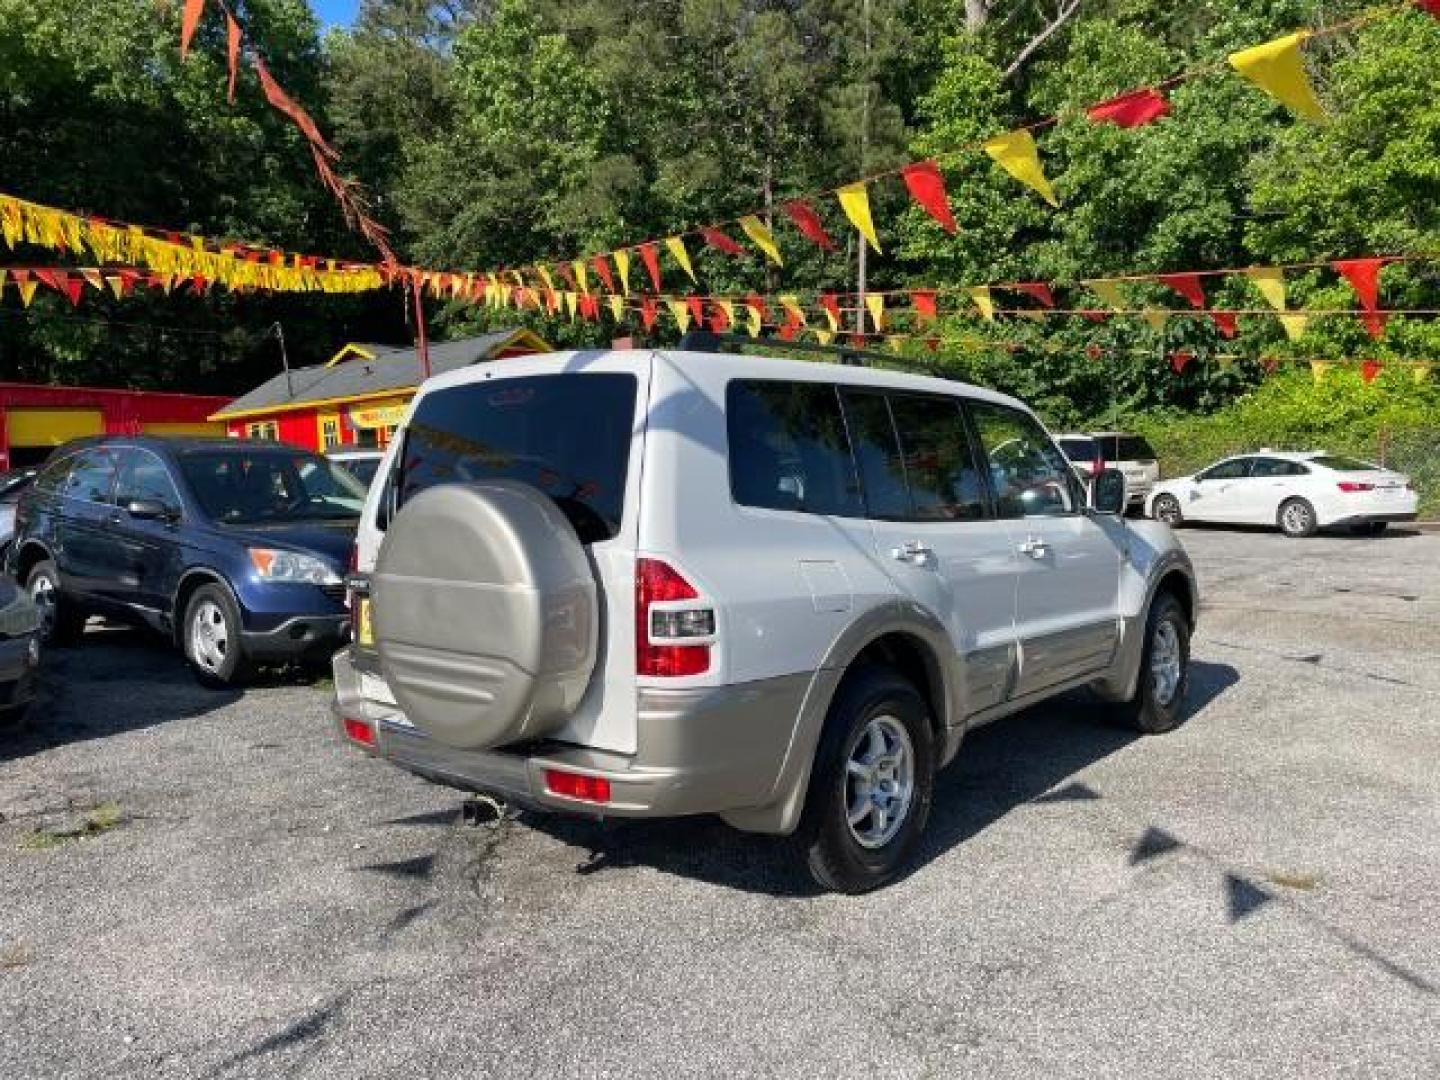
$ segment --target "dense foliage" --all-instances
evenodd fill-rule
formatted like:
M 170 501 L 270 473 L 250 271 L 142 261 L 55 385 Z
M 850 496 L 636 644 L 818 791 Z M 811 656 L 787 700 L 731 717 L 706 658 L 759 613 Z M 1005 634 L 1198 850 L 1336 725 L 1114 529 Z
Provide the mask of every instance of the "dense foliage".
M 1431 57 L 1440 54 L 1440 20 L 1415 9 L 1307 48 L 1312 76 L 1336 121 L 1321 127 L 1303 121 L 1226 71 L 1175 87 L 1172 117 L 1135 131 L 1088 123 L 1077 112 L 1098 99 L 1202 65 L 1223 65 L 1227 53 L 1303 26 L 1328 25 L 1362 10 L 1358 0 L 1223 0 L 1198 6 L 1143 0 L 455 0 L 364 0 L 357 25 L 324 35 L 302 0 L 245 0 L 236 9 L 280 80 L 318 116 L 391 229 L 406 260 L 472 270 L 594 251 L 763 208 L 920 156 L 941 156 L 960 231 L 948 237 L 889 180 L 871 186 L 885 254 L 867 259 L 872 289 L 1251 265 L 1356 255 L 1440 252 L 1440 107 Z M 244 74 L 236 106 L 225 104 L 223 28 L 210 18 L 188 64 L 177 57 L 178 4 L 139 0 L 0 0 L 0 190 L 59 206 L 309 251 L 365 255 L 316 181 L 301 142 Z M 1383 343 L 1371 342 L 1355 320 L 1319 320 L 1300 342 L 1287 342 L 1273 318 L 1245 317 L 1233 343 L 1203 319 L 1174 319 L 1159 332 L 1136 320 L 942 321 L 940 356 L 960 374 L 1022 394 L 1066 426 L 1105 416 L 1175 416 L 1220 410 L 1262 382 L 1262 356 L 1422 359 L 1440 354 L 1440 337 L 1429 320 L 1395 321 Z M 0 360 L 5 377 L 242 389 L 272 372 L 279 359 L 269 325 L 281 321 L 295 361 L 314 361 L 352 337 L 408 338 L 402 297 L 138 297 L 117 303 L 89 294 L 79 312 L 50 294 L 22 313 L 12 288 L 0 304 Z M 697 251 L 702 281 L 711 291 L 853 289 L 859 265 L 854 237 L 830 202 L 824 212 L 844 250 L 828 257 L 781 225 L 784 269 Z M 1055 212 L 965 145 L 1055 112 L 1065 119 L 1039 136 L 1044 162 L 1064 205 Z M 1386 306 L 1435 307 L 1440 288 L 1434 263 L 1387 268 Z M 1332 272 L 1294 277 L 1292 306 L 1352 308 L 1354 295 Z M 438 304 L 433 314 L 441 333 L 518 317 Z M 1263 305 L 1244 281 L 1210 279 L 1211 302 L 1245 309 Z M 609 329 L 526 318 L 552 340 L 602 342 Z M 1366 390 L 1408 398 L 1427 391 L 1403 372 Z M 1182 348 L 1196 359 L 1177 377 L 1166 356 Z M 25 249 L 12 262 L 43 262 L 49 254 Z M 1175 297 L 1157 289 L 1147 301 L 1175 307 Z

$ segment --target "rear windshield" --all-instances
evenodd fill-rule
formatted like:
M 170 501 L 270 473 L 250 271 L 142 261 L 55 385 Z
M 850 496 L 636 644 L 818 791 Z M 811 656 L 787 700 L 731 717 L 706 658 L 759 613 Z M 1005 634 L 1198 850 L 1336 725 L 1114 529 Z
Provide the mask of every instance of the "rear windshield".
M 250 451 L 236 448 L 190 452 L 180 455 L 180 471 L 205 513 L 215 521 L 228 524 L 292 521 L 343 520 L 357 518 L 364 502 L 366 491 L 352 476 L 322 457 L 301 451 L 287 452 L 274 450 Z
M 1104 457 L 1107 461 L 1146 461 L 1155 459 L 1155 453 L 1144 437 L 1127 435 L 1105 436 L 1099 439 Z
M 432 393 L 422 398 L 406 430 L 396 505 L 401 506 L 417 493 L 438 484 L 506 479 L 524 482 L 548 494 L 569 519 L 584 544 L 612 539 L 620 529 L 638 383 L 630 374 L 592 373 L 539 376 L 477 382 Z
M 1309 459 L 1314 463 L 1332 470 L 1346 472 L 1361 472 L 1376 471 L 1378 466 L 1352 458 L 1341 456 L 1323 455 Z

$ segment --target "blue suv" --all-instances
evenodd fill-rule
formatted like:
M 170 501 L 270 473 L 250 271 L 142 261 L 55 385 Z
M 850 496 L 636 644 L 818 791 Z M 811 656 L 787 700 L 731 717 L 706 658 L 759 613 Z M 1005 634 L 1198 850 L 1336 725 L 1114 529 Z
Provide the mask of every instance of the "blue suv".
M 232 685 L 242 681 L 257 662 L 324 662 L 349 634 L 343 579 L 366 489 L 346 472 L 317 454 L 267 441 L 109 436 L 75 441 L 57 450 L 18 504 L 13 542 L 6 553 L 7 570 L 22 582 L 41 613 L 41 639 L 48 646 L 75 641 L 91 613 L 145 624 L 173 638 L 203 684 Z

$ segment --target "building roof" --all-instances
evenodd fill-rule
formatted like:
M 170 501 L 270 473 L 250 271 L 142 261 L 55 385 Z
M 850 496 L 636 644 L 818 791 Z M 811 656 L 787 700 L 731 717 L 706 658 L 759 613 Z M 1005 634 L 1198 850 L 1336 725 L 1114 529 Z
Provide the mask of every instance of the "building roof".
M 369 344 L 348 344 L 326 364 L 292 369 L 288 377 L 282 372 L 223 407 L 210 418 L 215 420 L 285 411 L 321 403 L 375 397 L 414 389 L 424 380 L 416 347 Z M 511 329 L 451 341 L 431 343 L 429 349 L 431 375 L 438 375 L 494 358 L 509 348 L 540 352 L 549 350 L 549 344 L 526 329 Z

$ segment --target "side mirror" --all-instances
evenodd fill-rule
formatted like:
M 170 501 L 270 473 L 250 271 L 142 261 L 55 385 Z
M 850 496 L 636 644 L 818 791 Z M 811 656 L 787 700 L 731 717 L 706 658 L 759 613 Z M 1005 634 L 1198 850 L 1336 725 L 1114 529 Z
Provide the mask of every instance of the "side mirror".
M 136 499 L 130 501 L 126 506 L 127 513 L 133 518 L 140 520 L 169 520 L 172 516 L 172 510 L 159 500 L 147 499 Z
M 1091 485 L 1091 507 L 1098 514 L 1121 515 L 1125 509 L 1127 498 L 1126 481 L 1122 472 L 1111 467 L 1098 472 Z

